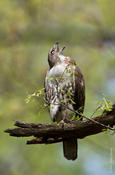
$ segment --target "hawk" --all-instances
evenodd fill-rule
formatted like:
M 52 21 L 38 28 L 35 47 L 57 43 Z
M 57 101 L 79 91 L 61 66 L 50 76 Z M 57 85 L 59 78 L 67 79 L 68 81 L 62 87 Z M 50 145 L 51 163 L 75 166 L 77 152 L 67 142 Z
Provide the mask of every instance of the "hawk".
M 74 111 L 76 111 L 77 116 L 77 112 L 81 114 L 84 110 L 85 98 L 85 84 L 83 76 L 79 68 L 71 58 L 63 55 L 63 51 L 65 47 L 62 47 L 62 49 L 59 49 L 59 45 L 57 41 L 52 48 L 50 50 L 48 54 L 49 71 L 47 72 L 44 85 L 45 85 L 45 99 L 47 103 L 50 107 L 49 106 L 50 117 L 53 122 L 58 122 L 58 123 L 63 120 L 64 121 L 72 120 L 72 117 L 76 115 L 74 115 Z M 75 160 L 77 157 L 77 138 L 68 138 L 68 136 L 66 140 L 64 137 L 63 144 L 63 150 L 65 158 L 69 160 Z M 82 120 L 82 114 L 79 119 Z

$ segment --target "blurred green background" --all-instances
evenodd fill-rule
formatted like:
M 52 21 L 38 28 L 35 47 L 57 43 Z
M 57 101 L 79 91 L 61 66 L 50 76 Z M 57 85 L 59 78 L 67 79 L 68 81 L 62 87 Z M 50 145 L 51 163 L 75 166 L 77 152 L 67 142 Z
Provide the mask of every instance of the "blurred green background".
M 79 141 L 79 157 L 77 161 L 68 161 L 63 157 L 62 144 L 42 145 L 25 145 L 26 138 L 14 138 L 3 132 L 7 128 L 12 127 L 15 120 L 34 122 L 50 122 L 50 118 L 47 110 L 41 111 L 41 102 L 25 104 L 25 99 L 27 95 L 32 93 L 43 87 L 44 77 L 48 68 L 47 57 L 48 52 L 51 46 L 58 40 L 62 47 L 64 44 L 66 47 L 64 54 L 73 58 L 74 58 L 80 67 L 84 75 L 86 83 L 86 100 L 85 115 L 91 116 L 96 107 L 96 103 L 101 99 L 103 92 L 113 102 L 115 102 L 115 19 L 115 0 L 60 0 L 56 1 L 52 0 L 0 0 L 0 175 L 54 175 L 73 175 L 77 174 L 82 175 L 111 175 L 115 174 L 115 136 L 108 133 L 103 133 L 93 136 L 88 137 Z

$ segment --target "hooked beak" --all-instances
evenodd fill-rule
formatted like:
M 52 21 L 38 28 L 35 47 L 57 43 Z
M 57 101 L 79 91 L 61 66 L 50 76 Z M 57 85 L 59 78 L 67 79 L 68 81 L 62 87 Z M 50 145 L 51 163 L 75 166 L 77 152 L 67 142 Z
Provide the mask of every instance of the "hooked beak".
M 65 47 L 62 47 L 59 53 L 59 54 L 63 55 L 63 50 L 67 47 L 63 46 Z
M 59 42 L 56 42 L 54 45 L 54 49 L 58 52 L 59 52 Z

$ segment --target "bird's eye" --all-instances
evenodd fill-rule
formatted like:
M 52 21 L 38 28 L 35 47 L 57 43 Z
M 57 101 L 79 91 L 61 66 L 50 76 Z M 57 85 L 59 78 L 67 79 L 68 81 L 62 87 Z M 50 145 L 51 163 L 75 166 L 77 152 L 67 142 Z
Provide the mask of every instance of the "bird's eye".
M 54 51 L 56 50 L 52 49 L 51 52 L 51 54 L 54 54 Z

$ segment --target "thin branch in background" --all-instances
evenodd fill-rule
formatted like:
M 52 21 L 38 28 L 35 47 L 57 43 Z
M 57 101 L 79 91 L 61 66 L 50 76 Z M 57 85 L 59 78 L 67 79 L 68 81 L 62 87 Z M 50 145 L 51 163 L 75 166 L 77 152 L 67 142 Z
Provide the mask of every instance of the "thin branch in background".
M 97 111 L 101 108 L 101 105 L 98 105 L 96 109 L 94 111 L 90 117 L 91 119 Z
M 93 119 L 83 115 L 77 111 L 73 110 L 69 108 L 68 109 L 74 112 L 78 115 L 82 116 L 84 118 L 93 122 L 106 128 L 107 129 L 114 131 L 115 131 L 115 129 L 109 126 L 103 124 L 95 120 L 93 120 Z
M 106 128 L 107 129 L 114 131 L 115 131 L 115 129 L 109 126 L 103 124 L 95 120 L 93 120 L 93 119 L 86 116 L 80 113 L 76 110 L 76 111 L 70 108 L 66 105 L 65 106 L 63 102 L 62 105 L 64 106 L 68 109 L 76 114 L 81 116 L 86 119 L 95 123 Z M 58 105 L 58 103 L 53 103 L 53 105 Z M 79 121 L 79 119 L 76 120 Z

